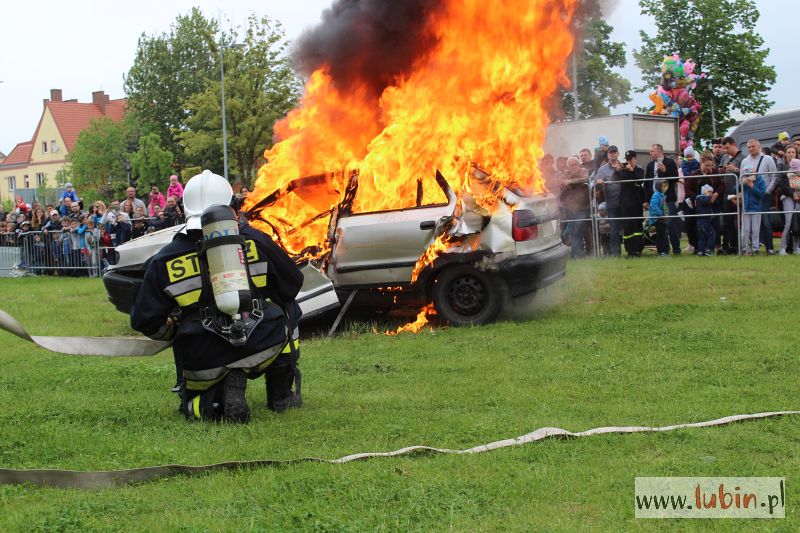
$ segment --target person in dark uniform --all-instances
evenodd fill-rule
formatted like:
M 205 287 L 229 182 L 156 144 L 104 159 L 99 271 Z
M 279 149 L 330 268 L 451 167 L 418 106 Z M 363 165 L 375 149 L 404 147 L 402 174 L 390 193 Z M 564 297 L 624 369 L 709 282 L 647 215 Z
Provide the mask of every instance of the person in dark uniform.
M 646 205 L 646 196 L 642 180 L 644 176 L 644 170 L 636 165 L 637 155 L 635 151 L 630 150 L 625 153 L 625 165 L 620 165 L 617 170 L 619 178 L 619 196 L 620 216 L 626 219 L 622 221 L 623 237 L 623 243 L 628 257 L 640 257 L 644 246 L 643 233 L 643 210 Z
M 161 340 L 172 339 L 176 363 L 185 378 L 181 391 L 181 410 L 186 417 L 244 423 L 249 420 L 250 411 L 245 398 L 246 381 L 265 375 L 267 390 L 267 407 L 275 411 L 301 406 L 298 334 L 297 325 L 301 312 L 295 300 L 303 281 L 303 275 L 288 255 L 265 234 L 247 225 L 238 227 L 239 237 L 228 237 L 227 244 L 240 244 L 233 259 L 236 267 L 247 263 L 244 298 L 246 309 L 232 318 L 221 312 L 217 295 L 225 276 L 210 275 L 206 251 L 211 248 L 201 229 L 201 217 L 207 217 L 211 207 L 229 211 L 233 225 L 236 219 L 230 205 L 232 192 L 227 180 L 207 170 L 188 181 L 184 193 L 184 203 L 187 220 L 186 227 L 150 260 L 131 315 L 131 326 L 151 338 Z

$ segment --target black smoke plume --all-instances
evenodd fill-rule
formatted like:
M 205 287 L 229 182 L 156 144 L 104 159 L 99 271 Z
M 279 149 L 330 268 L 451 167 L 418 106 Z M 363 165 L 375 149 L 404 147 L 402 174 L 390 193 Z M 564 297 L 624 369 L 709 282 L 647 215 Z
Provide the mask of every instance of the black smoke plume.
M 293 50 L 292 59 L 296 70 L 306 76 L 326 64 L 334 84 L 342 92 L 358 85 L 366 86 L 374 97 L 379 96 L 385 88 L 410 71 L 416 62 L 435 46 L 436 38 L 427 26 L 427 18 L 444 4 L 444 0 L 336 0 L 332 6 L 323 13 L 321 24 L 305 32 L 299 39 Z

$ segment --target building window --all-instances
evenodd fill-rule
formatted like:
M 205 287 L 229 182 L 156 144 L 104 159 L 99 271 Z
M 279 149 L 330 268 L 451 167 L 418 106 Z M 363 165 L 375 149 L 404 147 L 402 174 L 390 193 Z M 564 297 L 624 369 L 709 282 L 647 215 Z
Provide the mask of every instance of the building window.
M 46 181 L 45 174 L 41 172 L 36 174 L 37 189 L 45 186 Z
M 24 175 L 24 188 L 30 188 L 30 184 L 29 177 L 28 175 Z
M 48 146 L 46 141 L 43 141 L 42 144 L 42 153 L 45 154 L 48 152 Z
M 12 192 L 14 191 L 16 187 L 16 183 L 15 176 L 8 176 L 7 179 L 8 192 Z
M 58 150 L 58 148 L 55 140 L 52 140 L 51 143 L 51 153 L 56 153 Z

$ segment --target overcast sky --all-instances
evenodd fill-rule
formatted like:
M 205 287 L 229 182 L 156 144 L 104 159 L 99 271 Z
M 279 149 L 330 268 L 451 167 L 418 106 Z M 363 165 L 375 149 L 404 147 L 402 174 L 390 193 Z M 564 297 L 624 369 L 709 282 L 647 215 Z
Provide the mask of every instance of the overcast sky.
M 65 99 L 77 98 L 81 102 L 90 101 L 92 91 L 104 90 L 113 98 L 124 97 L 122 77 L 132 64 L 138 39 L 142 32 L 150 34 L 165 32 L 178 14 L 188 12 L 192 6 L 199 6 L 207 16 L 216 18 L 221 11 L 224 20 L 241 25 L 249 13 L 264 14 L 282 22 L 290 39 L 295 38 L 305 29 L 319 22 L 322 11 L 331 4 L 332 0 L 218 0 L 139 0 L 124 7 L 106 1 L 88 0 L 55 1 L 41 0 L 34 2 L 6 2 L 2 10 L 3 28 L 0 32 L 0 108 L 0 151 L 8 154 L 17 143 L 31 139 L 42 111 L 42 99 L 48 98 L 50 88 L 61 88 Z M 794 99 L 800 81 L 791 39 L 793 19 L 775 0 L 757 0 L 757 4 L 765 7 L 758 28 L 771 52 L 768 61 L 777 68 L 778 80 L 770 95 L 777 109 L 799 106 Z M 640 45 L 638 30 L 652 31 L 653 21 L 640 15 L 637 0 L 620 0 L 608 20 L 615 29 L 614 39 L 628 44 L 629 65 L 623 72 L 636 86 L 640 85 L 639 72 L 632 63 L 631 51 Z M 633 102 L 614 111 L 627 112 L 647 103 L 646 96 L 637 94 Z M 692 31 L 689 27 L 677 31 Z

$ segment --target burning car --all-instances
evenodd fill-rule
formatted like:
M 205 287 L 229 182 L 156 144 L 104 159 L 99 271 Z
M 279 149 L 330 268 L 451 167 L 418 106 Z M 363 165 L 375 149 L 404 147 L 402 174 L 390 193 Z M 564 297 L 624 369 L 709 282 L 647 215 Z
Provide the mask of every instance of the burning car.
M 578 0 L 510 0 L 501 3 L 409 0 L 404 2 L 361 2 L 356 10 L 343 1 L 324 13 L 322 26 L 303 35 L 292 52 L 293 62 L 306 82 L 297 106 L 274 124 L 253 189 L 244 206 L 251 224 L 268 234 L 302 266 L 307 280 L 299 299 L 306 318 L 332 307 L 412 305 L 426 310 L 431 302 L 441 317 L 453 324 L 480 324 L 496 319 L 508 299 L 535 291 L 563 277 L 567 252 L 559 241 L 556 201 L 547 191 L 539 166 L 552 106 L 569 82 L 564 67 L 575 45 L 571 22 Z M 145 260 L 170 237 L 166 231 L 119 247 L 120 261 L 104 278 L 113 302 L 125 311 Z
M 307 319 L 349 303 L 351 309 L 366 308 L 420 307 L 431 302 L 439 316 L 453 325 L 483 324 L 495 320 L 509 300 L 535 291 L 563 278 L 568 251 L 560 242 L 558 230 L 558 207 L 554 196 L 546 194 L 527 195 L 521 191 L 493 184 L 486 173 L 475 168 L 473 190 L 483 182 L 494 189 L 500 200 L 490 213 L 477 205 L 471 194 L 457 195 L 440 172 L 427 182 L 439 189 L 433 194 L 420 184 L 415 206 L 398 210 L 358 211 L 359 177 L 356 173 L 338 183 L 346 183 L 343 192 L 331 187 L 331 175 L 320 175 L 296 179 L 251 206 L 247 214 L 253 224 L 268 228 L 275 223 L 265 215 L 299 203 L 334 206 L 318 212 L 293 229 L 307 228 L 314 224 L 327 226 L 323 242 L 294 251 L 283 242 L 293 231 L 272 232 L 274 237 L 300 264 L 306 279 L 297 300 Z M 137 294 L 147 259 L 168 243 L 181 227 L 177 226 L 133 240 L 117 248 L 118 262 L 109 269 L 103 278 L 110 299 L 119 311 L 129 312 Z

